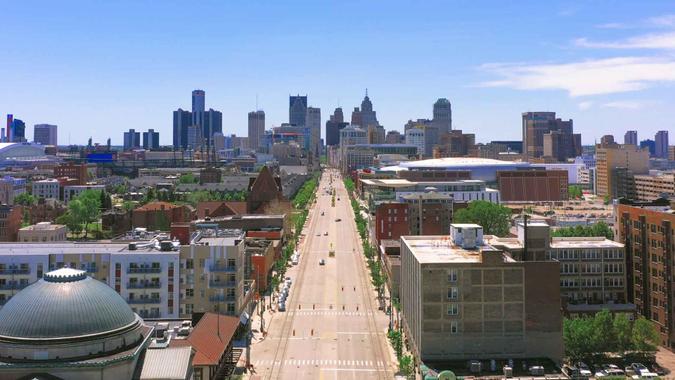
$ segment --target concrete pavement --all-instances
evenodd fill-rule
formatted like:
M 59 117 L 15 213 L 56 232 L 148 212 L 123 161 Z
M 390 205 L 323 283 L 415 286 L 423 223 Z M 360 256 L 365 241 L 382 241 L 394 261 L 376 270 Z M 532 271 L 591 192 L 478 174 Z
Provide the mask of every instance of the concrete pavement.
M 334 170 L 332 185 L 337 192 L 335 208 L 331 206 L 331 196 L 324 191 L 329 185 L 330 172 L 326 171 L 321 179 L 318 189 L 316 204 L 311 208 L 308 220 L 303 231 L 305 237 L 299 250 L 301 254 L 299 265 L 289 268 L 287 273 L 293 280 L 285 312 L 264 313 L 267 335 L 255 334 L 251 355 L 256 375 L 264 379 L 391 379 L 396 369 L 395 359 L 387 341 L 386 334 L 389 317 L 377 309 L 377 301 L 360 247 L 352 210 L 341 177 Z M 331 245 L 335 251 L 335 257 L 328 256 Z M 326 265 L 319 265 L 319 259 L 325 259 Z M 259 325 L 258 319 L 254 319 L 254 329 Z

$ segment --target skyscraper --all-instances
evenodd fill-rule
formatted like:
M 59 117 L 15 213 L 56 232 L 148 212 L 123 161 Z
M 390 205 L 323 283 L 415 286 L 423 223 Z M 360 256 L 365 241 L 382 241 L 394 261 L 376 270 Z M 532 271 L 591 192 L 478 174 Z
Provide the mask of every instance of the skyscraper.
M 327 146 L 335 146 L 339 145 L 340 130 L 344 128 L 349 124 L 344 122 L 344 117 L 342 108 L 338 107 L 330 117 L 326 123 L 326 127 L 325 136 Z
M 314 157 L 319 157 L 320 155 L 321 145 L 320 140 L 321 136 L 321 113 L 320 108 L 308 107 L 306 115 L 305 126 L 309 128 L 310 134 L 310 149 Z
M 370 126 L 379 126 L 375 111 L 373 111 L 373 106 L 371 101 L 366 90 L 365 96 L 361 104 L 361 108 L 355 106 L 352 116 L 352 125 L 357 125 L 366 130 Z
M 123 146 L 124 150 L 130 150 L 135 148 L 139 148 L 141 146 L 140 133 L 135 131 L 135 129 L 129 129 L 129 132 L 124 132 L 123 137 Z
M 307 109 L 307 96 L 302 96 L 298 95 L 296 96 L 289 96 L 289 123 L 298 126 L 304 126 L 306 121 Z
M 181 148 L 186 149 L 188 144 L 188 132 L 187 128 L 192 124 L 192 113 L 189 111 L 183 110 L 179 108 L 179 109 L 173 112 L 173 145 L 176 149 Z
M 34 124 L 34 142 L 44 145 L 50 145 L 57 146 L 57 126 L 49 124 Z
M 192 93 L 192 125 L 203 125 L 203 114 L 205 111 L 205 92 L 202 90 L 194 90 Z
M 21 120 L 13 117 L 13 115 L 8 115 L 8 127 L 7 134 L 8 138 L 7 139 L 8 142 L 26 142 L 25 135 L 25 123 Z
M 581 154 L 580 135 L 573 133 L 573 120 L 564 121 L 556 117 L 555 112 L 526 112 L 522 114 L 523 158 L 526 161 L 544 156 L 544 135 L 556 131 L 561 131 L 558 140 L 559 153 L 556 155 L 561 158 L 571 158 Z
M 212 144 L 212 137 L 214 133 L 218 132 L 222 132 L 222 112 L 210 109 L 208 111 L 202 112 L 202 125 L 201 123 L 202 130 L 201 134 L 203 139 L 203 143 L 206 147 L 210 147 Z
M 637 131 L 635 130 L 630 130 L 625 133 L 624 138 L 624 144 L 637 146 L 638 144 L 638 140 Z
M 668 154 L 669 138 L 667 130 L 663 130 L 657 132 L 655 136 L 655 156 L 659 158 L 668 158 Z
M 146 132 L 143 132 L 143 148 L 147 150 L 154 150 L 159 149 L 160 144 L 159 143 L 159 132 L 155 132 L 154 129 L 150 129 Z
M 439 128 L 439 133 L 446 133 L 452 130 L 452 117 L 451 104 L 448 99 L 444 98 L 440 98 L 433 104 L 433 122 L 436 127 Z
M 262 144 L 262 140 L 264 136 L 265 126 L 265 112 L 261 110 L 256 111 L 248 112 L 248 131 L 249 145 L 251 150 L 258 150 Z

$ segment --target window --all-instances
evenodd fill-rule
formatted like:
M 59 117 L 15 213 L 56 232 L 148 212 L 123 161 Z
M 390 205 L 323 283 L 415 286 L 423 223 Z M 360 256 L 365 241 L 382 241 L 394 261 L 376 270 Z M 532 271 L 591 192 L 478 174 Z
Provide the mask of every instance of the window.
M 203 369 L 201 368 L 194 368 L 194 380 L 203 380 Z
M 448 282 L 455 283 L 453 282 L 457 282 L 457 269 L 450 269 L 448 272 Z
M 447 298 L 450 300 L 454 300 L 458 299 L 458 288 L 456 287 L 449 287 L 448 289 Z
M 193 312 L 193 304 L 186 304 L 185 307 L 185 313 L 188 314 L 192 314 Z
M 458 315 L 459 313 L 459 305 L 456 303 L 452 303 L 447 305 L 447 315 L 454 316 Z
M 450 325 L 450 332 L 451 334 L 455 334 L 458 333 L 458 322 L 456 321 L 452 321 Z
M 190 288 L 185 289 L 186 297 L 193 297 L 194 295 L 194 289 Z
M 194 264 L 192 259 L 187 259 L 186 262 L 186 269 L 194 269 Z

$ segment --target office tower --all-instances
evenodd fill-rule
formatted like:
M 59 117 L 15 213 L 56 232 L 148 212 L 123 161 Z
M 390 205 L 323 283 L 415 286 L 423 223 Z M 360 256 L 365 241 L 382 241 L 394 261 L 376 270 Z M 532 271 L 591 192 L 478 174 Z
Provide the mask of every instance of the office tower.
M 197 125 L 191 125 L 187 127 L 187 149 L 198 150 L 203 144 L 203 140 L 202 129 Z
M 160 144 L 159 143 L 159 132 L 155 132 L 154 129 L 150 129 L 146 132 L 143 132 L 143 148 L 147 150 L 154 150 L 159 149 Z
M 202 90 L 194 90 L 192 93 L 192 125 L 203 125 L 203 114 L 205 111 L 205 92 Z
M 326 124 L 326 146 L 335 146 L 339 145 L 340 130 L 344 128 L 349 124 L 344 122 L 344 117 L 342 108 L 338 107 L 330 117 Z
M 251 149 L 256 151 L 261 147 L 265 129 L 265 112 L 261 110 L 257 111 L 253 111 L 248 113 L 248 132 L 249 144 Z
M 616 144 L 615 141 L 614 136 L 610 134 L 608 135 L 604 135 L 601 137 L 600 144 L 602 146 L 608 146 Z
M 657 132 L 655 136 L 655 157 L 662 158 L 668 158 L 668 154 L 669 138 L 667 130 L 663 130 Z
M 425 130 L 422 128 L 411 128 L 405 131 L 405 144 L 412 145 L 417 147 L 417 152 L 418 156 L 424 156 L 425 150 Z
M 598 196 L 608 196 L 612 198 L 629 195 L 632 191 L 629 189 L 631 185 L 633 175 L 649 173 L 649 154 L 647 150 L 640 149 L 633 145 L 622 145 L 614 144 L 605 146 L 599 145 L 596 146 L 596 170 L 597 192 Z
M 208 147 L 210 147 L 212 143 L 212 137 L 214 133 L 221 132 L 222 134 L 222 112 L 210 109 L 202 113 L 202 130 L 201 134 L 204 140 L 204 144 Z
M 7 142 L 26 142 L 25 135 L 25 124 L 22 120 L 15 118 L 14 119 L 12 115 L 8 115 L 8 119 Z
M 440 98 L 434 103 L 433 110 L 433 122 L 436 127 L 439 128 L 439 133 L 446 133 L 452 130 L 452 120 L 451 103 L 445 98 Z
M 7 114 L 6 123 L 6 128 L 3 128 L 2 138 L 2 142 L 6 142 L 10 141 L 10 132 L 13 121 L 13 115 L 11 114 Z
M 640 142 L 639 147 L 642 149 L 647 149 L 650 155 L 653 156 L 655 155 L 655 141 L 650 139 L 645 139 Z
M 188 144 L 187 143 L 187 129 L 192 123 L 192 113 L 189 111 L 183 110 L 179 108 L 179 109 L 173 112 L 173 145 L 175 150 L 181 148 L 186 149 Z
M 638 144 L 637 130 L 630 130 L 625 133 L 624 138 L 624 144 L 633 145 L 637 146 Z
M 365 96 L 361 104 L 361 107 L 355 107 L 352 113 L 352 117 L 351 121 L 352 125 L 357 125 L 366 130 L 370 126 L 377 126 L 380 124 L 377 120 L 376 113 L 373 109 L 373 106 L 371 101 L 366 90 Z
M 123 139 L 123 146 L 124 150 L 129 150 L 141 147 L 140 132 L 136 132 L 135 129 L 129 129 L 129 132 L 124 132 Z
M 213 140 L 213 147 L 216 152 L 220 151 L 225 149 L 226 145 L 226 139 L 224 135 L 220 132 L 217 132 L 212 135 Z
M 555 112 L 527 112 L 522 114 L 523 155 L 525 161 L 543 157 L 544 155 L 544 135 L 553 131 L 560 131 L 559 142 L 560 152 L 559 157 L 567 158 L 571 158 L 581 154 L 580 135 L 573 133 L 573 120 L 564 121 L 556 117 Z
M 321 132 L 321 113 L 320 108 L 308 107 L 306 116 L 305 125 L 306 128 L 309 128 L 310 138 L 310 149 L 314 157 L 319 157 L 321 148 L 320 144 Z
M 57 146 L 57 126 L 49 124 L 35 124 L 34 127 L 34 142 L 44 145 L 50 145 Z
M 368 141 L 369 144 L 384 144 L 385 142 L 386 132 L 383 126 L 377 125 L 372 125 L 372 124 L 367 127 Z
M 297 126 L 301 126 L 305 125 L 307 112 L 307 96 L 302 96 L 298 95 L 296 96 L 289 96 L 289 123 Z

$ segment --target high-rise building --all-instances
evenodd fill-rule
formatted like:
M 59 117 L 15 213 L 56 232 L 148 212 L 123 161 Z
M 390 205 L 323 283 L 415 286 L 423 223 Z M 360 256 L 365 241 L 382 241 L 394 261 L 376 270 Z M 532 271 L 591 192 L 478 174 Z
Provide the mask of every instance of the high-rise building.
M 625 133 L 624 138 L 624 144 L 629 145 L 633 145 L 637 146 L 638 144 L 638 140 L 637 131 L 635 130 L 630 130 Z
M 395 130 L 389 130 L 391 131 L 387 131 L 385 138 L 385 143 L 390 144 L 400 144 L 402 141 L 402 136 L 400 132 Z
M 656 145 L 654 140 L 649 139 L 645 139 L 645 140 L 640 141 L 639 147 L 642 149 L 647 149 L 650 155 L 654 156 L 655 154 L 656 148 L 655 150 Z
M 195 125 L 191 125 L 187 127 L 187 132 L 186 144 L 188 149 L 197 150 L 203 146 L 203 140 L 202 130 L 199 126 Z
M 304 126 L 306 121 L 307 109 L 307 96 L 302 96 L 298 95 L 296 96 L 289 96 L 289 123 L 298 126 Z
M 141 141 L 140 132 L 136 132 L 135 129 L 129 129 L 129 132 L 124 132 L 123 137 L 123 146 L 124 150 L 130 150 L 136 148 L 141 148 Z
M 376 115 L 376 111 L 373 110 L 373 106 L 371 102 L 366 89 L 365 96 L 361 104 L 361 107 L 355 107 L 351 119 L 352 125 L 357 125 L 366 130 L 370 126 L 379 126 Z
M 309 128 L 310 136 L 310 150 L 314 158 L 320 156 L 321 146 L 320 137 L 321 139 L 321 113 L 320 108 L 308 107 L 306 117 L 305 123 L 305 127 Z
M 35 124 L 34 127 L 34 142 L 44 145 L 50 145 L 57 146 L 57 126 L 49 124 Z
M 187 136 L 188 128 L 192 123 L 192 113 L 189 111 L 183 110 L 179 108 L 179 109 L 173 112 L 173 145 L 176 149 L 181 148 L 186 149 L 188 144 L 187 141 Z
M 256 111 L 248 112 L 248 131 L 249 145 L 251 150 L 257 150 L 261 147 L 265 129 L 265 112 L 261 110 Z
M 383 126 L 377 125 L 370 125 L 367 127 L 368 141 L 369 144 L 381 144 L 385 143 L 386 132 Z
M 339 145 L 340 134 L 340 130 L 344 128 L 349 124 L 344 122 L 344 117 L 342 108 L 338 107 L 330 117 L 326 124 L 326 133 L 325 131 L 326 145 L 329 146 L 335 146 Z
M 434 158 L 449 157 L 465 157 L 467 156 L 476 149 L 475 134 L 465 133 L 461 130 L 453 130 L 446 133 L 441 133 L 437 140 L 434 142 L 434 137 L 425 139 L 428 146 L 430 143 L 436 145 L 432 150 Z
M 424 155 L 425 147 L 425 133 L 424 129 L 420 128 L 411 128 L 405 131 L 405 144 L 409 145 L 413 145 L 417 147 L 417 153 L 420 157 Z
M 147 150 L 154 150 L 159 149 L 160 144 L 159 143 L 159 132 L 155 132 L 154 129 L 150 129 L 146 132 L 143 132 L 143 148 Z
M 646 150 L 640 149 L 633 145 L 621 145 L 615 144 L 605 146 L 597 145 L 596 150 L 596 166 L 597 194 L 600 196 L 607 196 L 614 198 L 627 195 L 626 181 L 630 181 L 633 174 L 646 174 L 649 170 L 649 155 Z
M 444 133 L 449 132 L 452 128 L 452 117 L 451 104 L 448 99 L 444 98 L 440 98 L 434 103 L 433 110 L 433 122 L 436 127 L 439 128 L 439 133 Z
M 202 136 L 204 140 L 203 144 L 209 147 L 212 145 L 212 137 L 214 133 L 221 132 L 222 134 L 222 112 L 210 109 L 207 111 L 203 112 Z
M 205 92 L 202 90 L 194 90 L 192 93 L 192 125 L 202 125 L 203 121 L 203 114 L 205 111 Z
M 544 157 L 544 135 L 553 131 L 560 131 L 559 143 L 560 151 L 558 157 L 571 158 L 580 155 L 582 149 L 580 135 L 573 133 L 573 120 L 564 121 L 556 117 L 555 112 L 526 112 L 522 114 L 523 158 L 525 161 Z
M 604 135 L 601 137 L 600 144 L 602 146 L 608 146 L 616 144 L 615 140 L 613 135 L 609 134 L 608 135 Z
M 21 120 L 14 117 L 9 128 L 9 137 L 8 142 L 26 142 L 25 135 L 25 123 Z
M 668 154 L 669 138 L 667 130 L 663 130 L 657 132 L 655 136 L 655 157 L 662 158 L 668 158 Z

